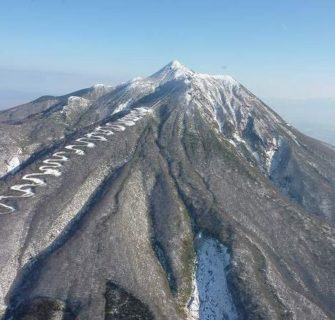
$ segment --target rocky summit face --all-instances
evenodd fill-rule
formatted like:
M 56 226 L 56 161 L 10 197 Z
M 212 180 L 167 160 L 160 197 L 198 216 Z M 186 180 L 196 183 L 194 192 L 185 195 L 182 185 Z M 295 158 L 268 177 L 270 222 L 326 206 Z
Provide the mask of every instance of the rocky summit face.
M 335 319 L 335 148 L 301 134 L 232 77 L 199 74 L 174 61 L 150 77 L 138 78 L 115 87 L 97 85 L 61 97 L 47 96 L 0 113 L 0 319 L 46 320 L 183 319 L 187 320 L 256 319 Z

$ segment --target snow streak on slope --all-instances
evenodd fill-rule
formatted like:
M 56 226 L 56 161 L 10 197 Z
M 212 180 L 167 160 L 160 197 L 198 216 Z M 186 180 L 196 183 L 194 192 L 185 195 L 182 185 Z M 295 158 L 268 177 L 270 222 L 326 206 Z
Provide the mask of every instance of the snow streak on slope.
M 8 173 L 14 170 L 20 166 L 20 160 L 18 156 L 14 156 L 14 157 L 10 159 L 7 165 L 7 173 Z
M 193 293 L 189 305 L 191 319 L 198 320 L 215 320 L 219 319 L 226 320 L 233 320 L 237 319 L 237 312 L 227 285 L 226 274 L 226 269 L 229 264 L 230 258 L 226 247 L 225 247 L 215 239 L 205 236 L 200 233 L 197 238 L 197 267 Z

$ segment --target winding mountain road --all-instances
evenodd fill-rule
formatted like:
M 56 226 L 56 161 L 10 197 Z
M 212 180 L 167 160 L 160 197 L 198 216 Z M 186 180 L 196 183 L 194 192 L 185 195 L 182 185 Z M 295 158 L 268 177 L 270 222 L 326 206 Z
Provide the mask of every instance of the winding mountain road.
M 51 176 L 58 177 L 62 174 L 61 169 L 63 165 L 63 162 L 69 161 L 71 154 L 83 156 L 86 148 L 90 149 L 95 147 L 97 142 L 104 142 L 108 141 L 106 137 L 113 135 L 115 131 L 124 131 L 127 127 L 132 126 L 146 114 L 150 110 L 147 108 L 136 108 L 129 112 L 128 114 L 114 122 L 108 122 L 103 125 L 97 126 L 94 130 L 75 140 L 73 144 L 66 145 L 63 150 L 53 153 L 52 157 L 42 161 L 43 165 L 38 167 L 39 172 L 35 172 L 24 175 L 21 179 L 23 181 L 28 181 L 28 183 L 12 185 L 9 189 L 19 193 L 20 194 L 9 194 L 0 196 L 0 215 L 10 214 L 18 210 L 13 205 L 7 202 L 11 199 L 26 198 L 33 197 L 35 194 L 32 188 L 40 187 L 46 185 L 45 181 L 40 177 L 45 176 Z

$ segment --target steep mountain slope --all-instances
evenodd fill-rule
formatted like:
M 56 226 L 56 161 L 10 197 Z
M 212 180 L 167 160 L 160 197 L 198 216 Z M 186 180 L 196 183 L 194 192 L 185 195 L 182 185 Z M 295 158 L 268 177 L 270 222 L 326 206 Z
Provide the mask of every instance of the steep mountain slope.
M 4 319 L 140 319 L 330 319 L 334 318 L 335 240 L 333 222 L 335 218 L 335 153 L 333 149 L 296 131 L 240 84 L 229 76 L 212 76 L 196 73 L 174 61 L 152 76 L 134 80 L 90 97 L 74 93 L 64 100 L 57 98 L 57 107 L 50 109 L 50 100 L 40 103 L 30 114 L 26 105 L 6 111 L 1 117 L 3 136 L 1 146 L 6 146 L 5 162 L 18 156 L 19 140 L 26 138 L 19 166 L 1 179 L 0 210 L 0 296 Z

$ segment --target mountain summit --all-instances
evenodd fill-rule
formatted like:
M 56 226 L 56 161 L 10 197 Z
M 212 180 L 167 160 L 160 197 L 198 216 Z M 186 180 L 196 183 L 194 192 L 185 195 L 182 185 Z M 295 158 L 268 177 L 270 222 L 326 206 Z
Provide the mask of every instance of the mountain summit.
M 291 126 L 241 84 L 229 76 L 206 75 L 190 70 L 176 60 L 147 78 L 137 78 L 114 87 L 100 84 L 61 96 L 45 96 L 0 113 L 0 319 L 17 319 L 66 320 L 85 319 L 95 320 L 130 319 L 333 319 L 335 315 L 334 301 L 335 257 L 335 153 L 334 148 L 304 135 Z
M 157 72 L 153 74 L 153 75 L 149 77 L 152 80 L 162 83 L 162 81 L 166 82 L 174 80 L 187 80 L 191 81 L 193 79 L 197 78 L 208 79 L 212 78 L 213 79 L 217 79 L 226 80 L 227 83 L 231 82 L 231 83 L 236 85 L 238 84 L 231 76 L 225 75 L 212 75 L 199 73 L 195 72 L 188 68 L 177 60 L 173 60 L 168 64 Z

